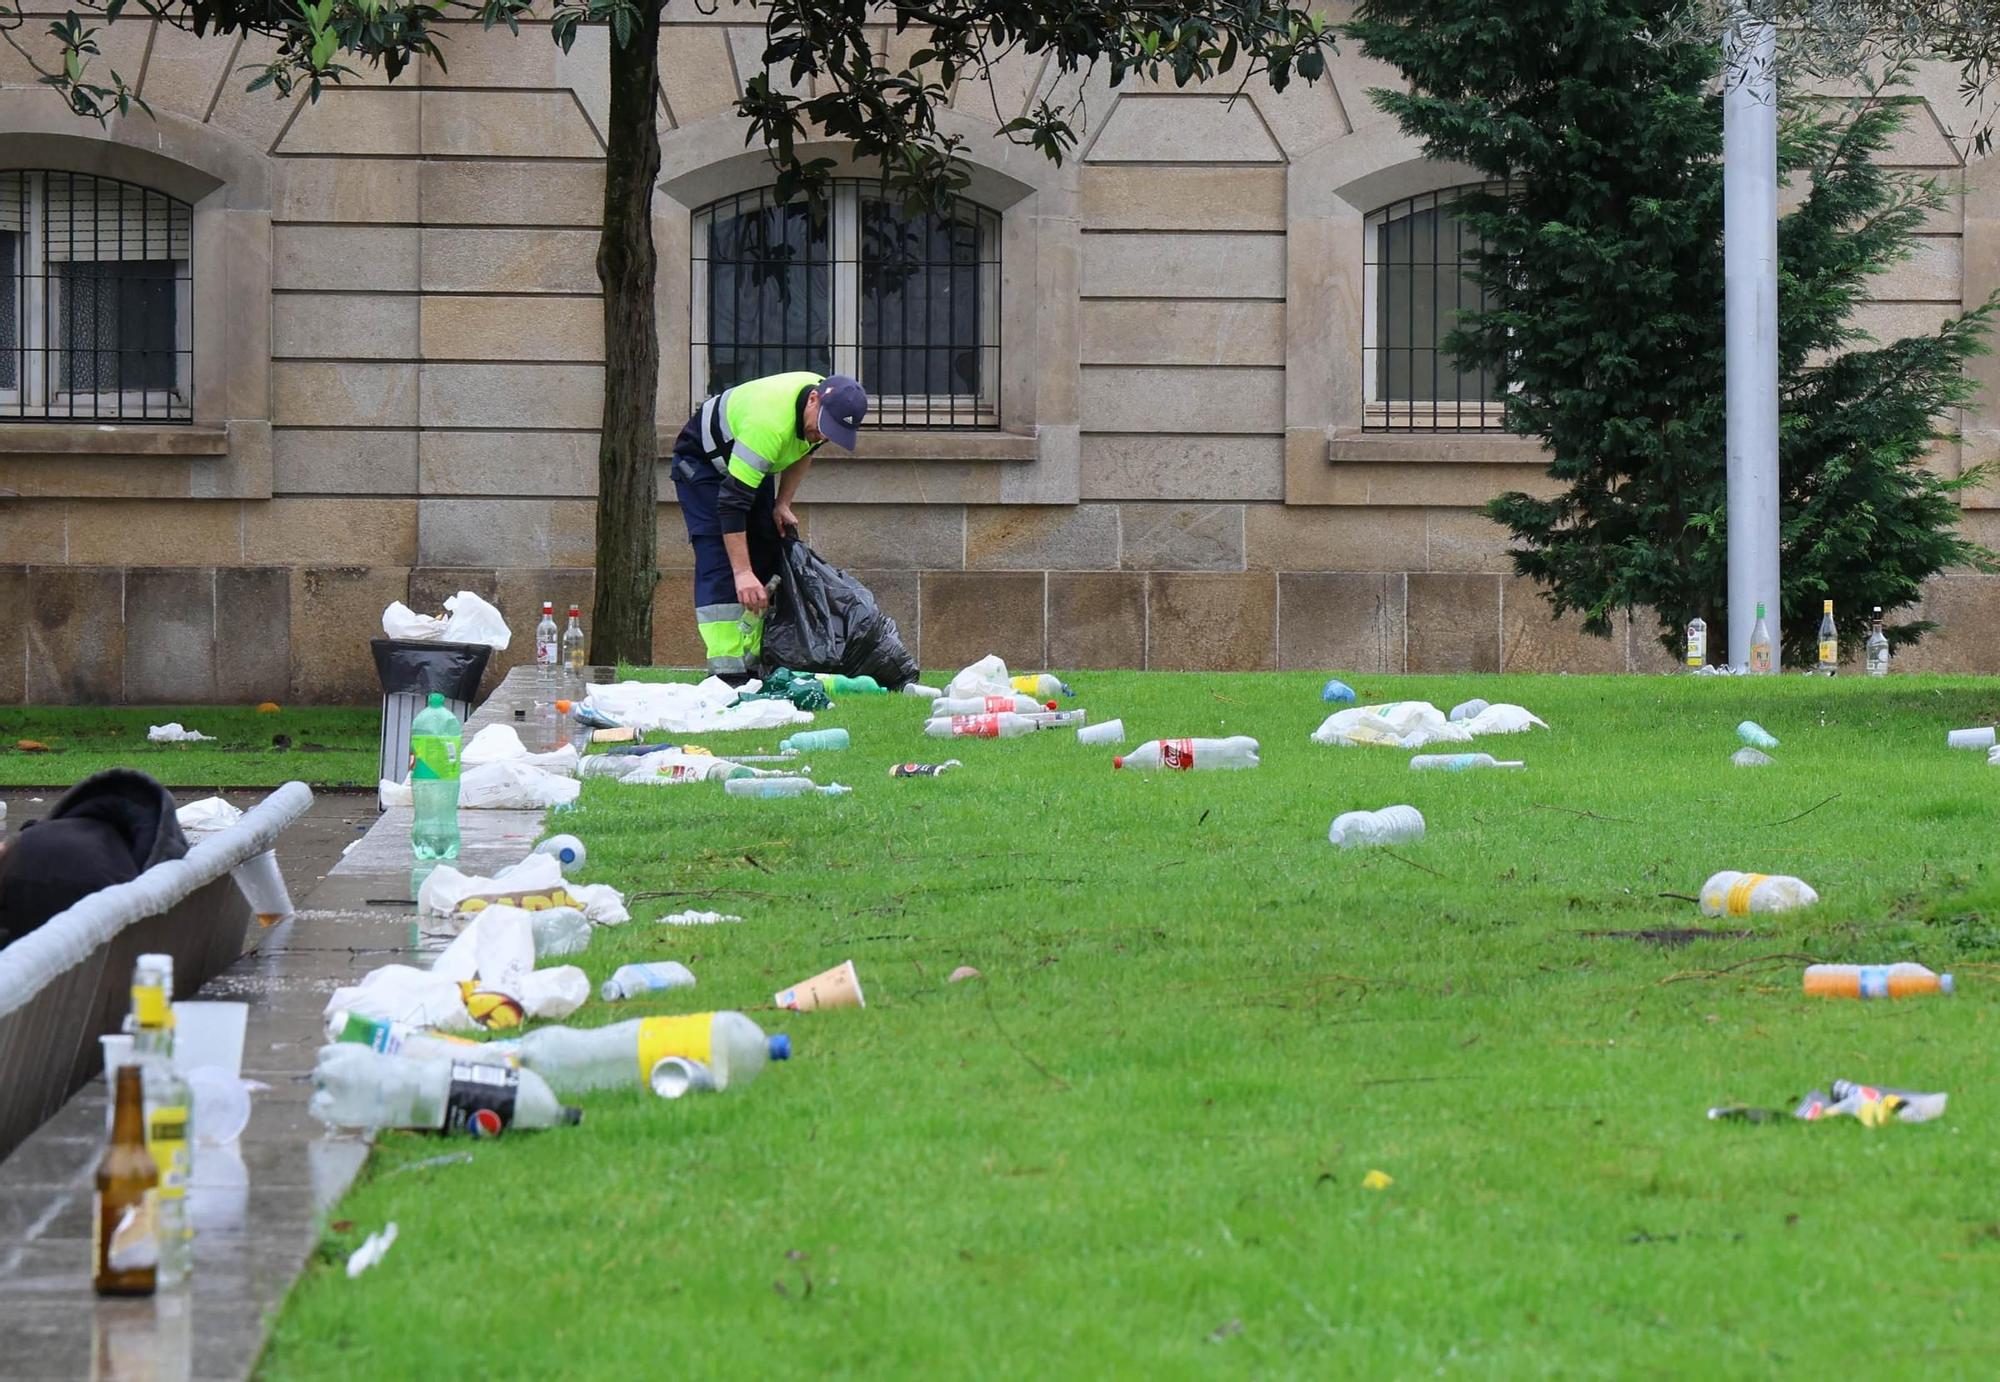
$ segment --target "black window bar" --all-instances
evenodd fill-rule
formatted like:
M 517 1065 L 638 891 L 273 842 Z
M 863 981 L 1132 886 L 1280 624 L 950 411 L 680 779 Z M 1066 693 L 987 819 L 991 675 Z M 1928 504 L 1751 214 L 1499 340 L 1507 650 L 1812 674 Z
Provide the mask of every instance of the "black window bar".
M 0 170 L 0 422 L 190 422 L 192 415 L 192 210 L 189 204 L 155 190 L 119 180 L 60 170 Z
M 1472 259 L 1482 243 L 1453 213 L 1453 204 L 1468 192 L 1506 192 L 1505 184 L 1463 186 L 1422 194 L 1392 204 L 1367 217 L 1364 241 L 1366 306 L 1364 431 L 1500 432 L 1504 413 L 1497 377 L 1485 367 L 1464 368 L 1442 344 L 1460 313 L 1486 310 L 1490 300 L 1476 279 Z
M 1000 226 L 996 213 L 962 199 L 943 214 L 909 214 L 876 182 L 845 178 L 834 183 L 824 214 L 816 219 L 802 200 L 780 206 L 766 189 L 738 194 L 703 207 L 694 217 L 690 380 L 692 397 L 705 397 L 747 379 L 792 370 L 853 374 L 870 393 L 870 427 L 989 430 L 999 426 Z

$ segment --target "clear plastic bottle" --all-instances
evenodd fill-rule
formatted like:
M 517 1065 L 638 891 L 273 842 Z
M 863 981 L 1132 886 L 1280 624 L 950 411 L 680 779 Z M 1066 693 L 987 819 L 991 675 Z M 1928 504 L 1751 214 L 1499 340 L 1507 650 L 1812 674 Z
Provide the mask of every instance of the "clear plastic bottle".
M 1139 745 L 1130 753 L 1113 758 L 1114 769 L 1130 768 L 1184 770 L 1245 769 L 1260 766 L 1258 740 L 1247 736 L 1233 736 L 1226 738 L 1192 738 L 1155 740 Z
M 452 1060 L 500 1065 L 513 1065 L 519 1063 L 500 1045 L 434 1031 L 402 1022 L 376 1020 L 335 1008 L 328 1015 L 325 1030 L 329 1043 L 357 1043 L 386 1054 L 425 1060 Z
M 1041 727 L 1027 717 L 1012 713 L 957 715 L 929 719 L 924 732 L 933 738 L 1008 738 L 1021 737 L 1035 732 Z
M 417 860 L 449 860 L 457 858 L 460 846 L 458 818 L 462 724 L 445 704 L 441 693 L 430 694 L 428 706 L 416 716 L 412 725 L 410 782 L 413 802 L 412 849 Z
M 1866 672 L 1871 676 L 1887 676 L 1891 655 L 1890 647 L 1883 629 L 1883 618 L 1881 606 L 1873 607 L 1871 631 L 1865 645 Z
M 1027 695 L 1014 693 L 1007 695 L 992 695 L 969 697 L 940 697 L 933 700 L 931 710 L 932 717 L 1010 713 L 1030 715 L 1054 708 L 1052 702 L 1046 705 Z
M 1803 978 L 1803 991 L 1808 996 L 1863 999 L 1900 998 L 1924 995 L 1952 995 L 1956 989 L 1950 973 L 1939 974 L 1920 964 L 1903 962 L 1885 965 L 1820 964 L 1807 966 Z
M 1801 879 L 1785 875 L 1767 875 L 1726 870 L 1712 875 L 1702 886 L 1699 893 L 1700 910 L 1707 917 L 1740 916 L 1756 913 L 1774 913 L 1817 903 L 1819 894 Z
M 1754 721 L 1745 720 L 1737 725 L 1737 733 L 1742 742 L 1751 747 L 1764 750 L 1774 749 L 1780 746 L 1778 739 Z
M 144 1138 L 159 1173 L 157 1195 L 158 1285 L 165 1290 L 185 1281 L 191 1268 L 193 1228 L 186 1197 L 193 1170 L 192 1090 L 173 1063 L 174 1017 L 172 1008 L 173 962 L 166 954 L 139 955 L 131 984 L 132 1054 L 140 1068 L 144 1098 Z
M 562 660 L 571 689 L 580 694 L 584 683 L 587 654 L 587 641 L 580 617 L 580 606 L 573 605 L 569 607 L 567 624 L 562 636 Z
M 1088 711 L 1080 708 L 1066 711 L 1048 710 L 1033 712 L 1022 717 L 1027 719 L 1038 729 L 1052 729 L 1068 727 L 1082 728 L 1088 721 Z
M 695 987 L 696 976 L 684 965 L 677 961 L 633 963 L 623 964 L 599 987 L 602 1001 L 616 1002 L 645 994 L 661 993 L 677 989 Z
M 803 731 L 780 741 L 779 748 L 781 753 L 843 750 L 850 747 L 851 737 L 847 728 L 836 727 L 822 730 Z
M 725 791 L 732 796 L 759 799 L 766 799 L 801 796 L 813 793 L 832 796 L 850 793 L 852 789 L 839 784 L 820 786 L 803 777 L 777 776 L 773 777 L 744 777 L 732 778 L 725 782 Z
M 530 1070 L 461 1060 L 424 1060 L 383 1053 L 365 1044 L 344 1042 L 321 1047 L 313 1078 L 314 1088 L 308 1107 L 313 1116 L 329 1126 L 347 1128 L 396 1128 L 492 1136 L 510 1128 L 538 1129 L 580 1122 L 582 1111 L 561 1105 L 545 1080 Z
M 544 1027 L 508 1044 L 524 1066 L 567 1095 L 596 1089 L 646 1086 L 656 1065 L 672 1057 L 699 1063 L 712 1073 L 717 1090 L 754 1079 L 768 1060 L 789 1059 L 790 1039 L 782 1034 L 767 1037 L 753 1020 L 736 1011 L 635 1019 L 599 1028 Z
M 1416 771 L 1443 771 L 1454 772 L 1481 769 L 1520 769 L 1525 767 L 1524 761 L 1515 760 L 1509 761 L 1498 760 L 1489 753 L 1459 753 L 1443 755 L 1417 755 L 1410 760 L 1410 769 Z
M 1837 628 L 1834 620 L 1833 600 L 1823 600 L 1823 614 L 1817 637 L 1817 670 L 1820 675 L 1833 676 L 1837 674 L 1839 658 Z
M 535 633 L 535 657 L 537 676 L 538 699 L 553 700 L 558 692 L 560 646 L 558 628 L 555 621 L 553 603 L 545 601 Z
M 1016 692 L 1046 702 L 1059 696 L 1070 697 L 1075 694 L 1072 688 L 1050 673 L 1013 676 L 1010 683 Z
M 1347 812 L 1334 819 L 1329 830 L 1329 842 L 1343 848 L 1417 842 L 1425 837 L 1425 822 L 1420 812 L 1411 805 L 1394 805 L 1375 811 L 1366 810 Z
M 1760 602 L 1756 605 L 1755 618 L 1750 638 L 1749 659 L 1749 670 L 1754 673 L 1770 673 L 1773 668 L 1773 653 L 1772 642 L 1767 623 L 1764 604 Z
M 1707 623 L 1698 616 L 1689 621 L 1686 631 L 1686 642 L 1685 665 L 1691 670 L 1698 670 L 1707 664 Z

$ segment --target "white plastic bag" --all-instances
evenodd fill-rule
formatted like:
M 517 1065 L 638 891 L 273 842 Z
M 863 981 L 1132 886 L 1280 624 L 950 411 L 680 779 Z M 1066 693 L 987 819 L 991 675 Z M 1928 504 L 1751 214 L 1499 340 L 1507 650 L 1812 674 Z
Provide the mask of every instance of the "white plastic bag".
M 444 602 L 447 615 L 441 637 L 442 641 L 486 645 L 503 652 L 511 642 L 511 633 L 503 617 L 495 607 L 472 591 L 461 591 Z
M 996 655 L 987 655 L 964 668 L 955 675 L 944 691 L 945 696 L 954 698 L 1012 694 L 1013 690 L 1007 665 Z
M 490 724 L 481 730 L 465 745 L 460 762 L 466 768 L 501 762 L 520 762 L 565 776 L 576 776 L 578 755 L 573 745 L 565 744 L 557 749 L 540 753 L 529 753 L 511 724 Z
M 572 802 L 579 796 L 582 784 L 573 777 L 553 773 L 525 762 L 516 760 L 484 764 L 465 770 L 460 779 L 460 806 L 473 809 L 536 809 Z
M 382 627 L 386 637 L 400 641 L 433 641 L 441 639 L 446 622 L 442 617 L 417 614 L 401 601 L 394 601 L 385 609 L 382 618 Z
M 466 898 L 501 894 L 545 892 L 560 885 L 581 907 L 586 917 L 595 925 L 620 925 L 631 919 L 622 894 L 608 884 L 579 885 L 564 880 L 559 861 L 547 854 L 532 853 L 521 861 L 491 877 L 465 875 L 449 864 L 438 864 L 420 888 L 417 900 L 420 910 L 443 916 L 453 915 Z
M 217 795 L 191 802 L 176 811 L 177 819 L 184 833 L 193 836 L 229 828 L 241 820 L 243 812 Z
M 148 732 L 148 742 L 214 742 L 214 736 L 209 736 L 184 727 L 179 722 L 170 722 L 164 725 L 150 726 Z
M 1469 721 L 1468 726 L 1474 735 L 1501 734 L 1524 732 L 1534 727 L 1549 728 L 1545 722 L 1521 706 L 1507 703 L 1499 703 L 1488 706 Z
M 431 972 L 396 963 L 371 971 L 356 985 L 336 989 L 325 1007 L 328 1016 L 339 1009 L 374 1021 L 407 1023 L 413 1026 L 460 1034 L 477 1030 L 477 1026 L 466 1009 L 457 983 Z
M 609 686 L 592 686 L 585 704 L 620 725 L 628 726 L 641 733 L 659 731 L 681 734 L 717 733 L 744 730 L 766 730 L 813 723 L 813 714 L 800 710 L 787 701 L 759 701 L 736 705 L 738 689 L 712 677 L 699 684 L 624 682 Z

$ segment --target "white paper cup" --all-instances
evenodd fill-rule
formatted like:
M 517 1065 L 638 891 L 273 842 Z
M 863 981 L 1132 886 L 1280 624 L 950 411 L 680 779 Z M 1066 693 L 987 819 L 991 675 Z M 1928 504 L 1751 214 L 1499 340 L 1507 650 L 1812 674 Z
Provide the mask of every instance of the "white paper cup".
M 865 998 L 852 961 L 848 960 L 833 968 L 774 995 L 774 1005 L 784 1010 L 813 1011 L 848 1007 L 865 1008 Z
M 1993 747 L 1996 742 L 1996 729 L 1990 726 L 1951 730 L 1948 734 L 1948 747 L 1955 749 L 1977 749 Z
M 201 1067 L 215 1067 L 231 1078 L 241 1074 L 248 1004 L 236 1002 L 183 1001 L 174 1004 L 175 1030 L 174 1063 L 185 1077 Z
M 1094 725 L 1084 725 L 1077 730 L 1076 737 L 1078 743 L 1087 745 L 1110 744 L 1121 744 L 1126 740 L 1122 719 L 1114 719 Z
M 247 860 L 232 870 L 232 876 L 262 926 L 269 927 L 290 916 L 293 911 L 293 905 L 279 869 L 274 849 L 268 850 Z

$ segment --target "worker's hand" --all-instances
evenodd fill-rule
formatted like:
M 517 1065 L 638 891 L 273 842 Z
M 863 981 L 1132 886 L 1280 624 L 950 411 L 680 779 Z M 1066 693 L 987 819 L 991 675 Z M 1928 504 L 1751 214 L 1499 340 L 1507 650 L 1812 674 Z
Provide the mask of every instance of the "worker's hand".
M 799 530 L 797 515 L 789 503 L 780 502 L 775 506 L 774 515 L 775 523 L 780 536 L 796 538 Z
M 768 593 L 763 583 L 749 570 L 735 572 L 735 587 L 738 601 L 750 612 L 762 612 L 767 608 L 769 601 Z

